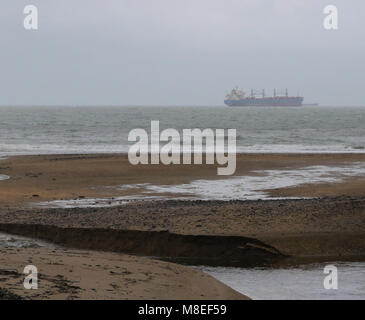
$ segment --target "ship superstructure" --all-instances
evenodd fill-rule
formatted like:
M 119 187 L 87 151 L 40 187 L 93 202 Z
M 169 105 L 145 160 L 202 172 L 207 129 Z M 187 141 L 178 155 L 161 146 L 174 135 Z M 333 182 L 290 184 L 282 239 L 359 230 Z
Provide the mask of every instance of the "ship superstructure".
M 302 106 L 304 98 L 300 96 L 289 96 L 288 90 L 286 88 L 285 92 L 281 92 L 274 89 L 274 93 L 273 96 L 266 96 L 265 90 L 259 91 L 251 89 L 250 95 L 246 96 L 245 92 L 237 87 L 227 94 L 224 103 L 229 106 L 245 107 L 246 106 Z

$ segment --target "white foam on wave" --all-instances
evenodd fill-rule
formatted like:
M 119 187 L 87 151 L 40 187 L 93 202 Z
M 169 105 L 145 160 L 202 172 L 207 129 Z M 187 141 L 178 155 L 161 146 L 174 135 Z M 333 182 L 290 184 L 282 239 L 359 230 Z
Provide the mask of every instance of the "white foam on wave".
M 257 153 L 268 154 L 339 154 L 348 153 L 361 154 L 365 153 L 365 146 L 356 145 L 352 146 L 340 145 L 313 145 L 291 144 L 266 144 L 262 145 L 256 144 L 249 146 L 237 146 L 237 153 L 242 154 L 253 154 Z
M 96 144 L 85 144 L 81 145 L 75 144 L 66 144 L 62 145 L 52 144 L 39 144 L 35 145 L 27 144 L 0 144 L 0 157 L 8 156 L 29 155 L 38 155 L 61 154 L 88 154 L 119 153 L 128 153 L 129 146 L 123 145 L 108 145 L 104 144 L 100 145 Z
M 52 144 L 0 144 L 0 161 L 3 156 L 30 155 L 64 154 L 86 154 L 119 153 L 126 154 L 132 145 L 133 144 L 124 144 L 123 141 L 120 145 L 114 144 L 66 144 L 62 145 Z M 256 153 L 273 154 L 335 154 L 348 153 L 361 154 L 365 153 L 365 146 L 359 145 L 315 145 L 293 144 L 268 144 L 240 145 L 238 142 L 237 147 L 237 154 L 252 154 Z M 205 149 L 205 146 L 202 151 L 205 152 L 214 152 L 214 149 Z M 202 149 L 196 146 L 195 148 L 199 153 Z

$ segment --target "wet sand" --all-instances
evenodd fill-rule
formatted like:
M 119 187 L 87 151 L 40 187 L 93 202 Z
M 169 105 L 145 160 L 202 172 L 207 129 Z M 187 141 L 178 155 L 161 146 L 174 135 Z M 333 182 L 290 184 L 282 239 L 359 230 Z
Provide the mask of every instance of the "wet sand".
M 133 166 L 129 163 L 126 155 L 96 155 L 61 155 L 21 156 L 13 157 L 0 161 L 0 173 L 10 176 L 9 180 L 0 181 L 0 206 L 5 207 L 22 207 L 26 204 L 52 200 L 73 199 L 80 197 L 90 198 L 128 196 L 137 194 L 139 190 L 117 190 L 118 186 L 143 183 L 149 183 L 159 185 L 171 185 L 188 183 L 194 180 L 205 179 L 212 180 L 228 178 L 224 176 L 217 176 L 217 165 L 143 165 Z M 302 167 L 319 165 L 338 166 L 365 161 L 365 154 L 334 154 L 326 155 L 316 154 L 312 155 L 278 154 L 250 154 L 237 156 L 237 169 L 235 175 L 240 176 L 247 174 L 254 170 L 297 169 Z M 359 179 L 355 178 L 342 183 L 318 185 L 314 188 L 310 185 L 293 188 L 273 191 L 273 196 L 323 196 L 346 195 L 352 196 L 365 195 L 365 178 Z

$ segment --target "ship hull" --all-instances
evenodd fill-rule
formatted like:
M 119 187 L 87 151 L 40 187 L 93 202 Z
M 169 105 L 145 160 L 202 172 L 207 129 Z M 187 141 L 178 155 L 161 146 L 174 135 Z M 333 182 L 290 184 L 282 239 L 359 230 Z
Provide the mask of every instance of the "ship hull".
M 303 102 L 303 97 L 278 97 L 274 98 L 247 98 L 239 100 L 225 100 L 224 103 L 229 106 L 234 107 L 248 107 L 253 106 L 258 107 L 262 106 L 263 107 L 274 106 L 293 107 L 297 107 L 302 106 Z

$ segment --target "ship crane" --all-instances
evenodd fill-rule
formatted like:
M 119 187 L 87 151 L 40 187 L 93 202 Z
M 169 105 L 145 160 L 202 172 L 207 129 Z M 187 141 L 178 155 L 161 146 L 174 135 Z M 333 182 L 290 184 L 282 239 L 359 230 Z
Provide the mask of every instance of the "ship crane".
M 255 98 L 257 94 L 258 95 L 259 95 L 263 96 L 261 97 L 264 98 L 266 94 L 265 93 L 265 89 L 261 90 L 263 91 L 252 89 L 251 90 L 251 98 Z
M 274 90 L 274 97 L 281 96 L 289 97 L 287 96 L 289 96 L 288 91 L 288 89 L 283 90 L 279 91 L 278 92 L 275 88 Z

